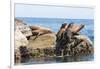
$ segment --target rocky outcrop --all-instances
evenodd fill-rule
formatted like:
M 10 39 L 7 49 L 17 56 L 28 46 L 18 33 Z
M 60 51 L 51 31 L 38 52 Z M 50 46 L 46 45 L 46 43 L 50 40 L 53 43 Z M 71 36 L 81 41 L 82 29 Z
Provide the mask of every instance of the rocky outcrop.
M 26 37 L 31 36 L 32 35 L 32 31 L 31 31 L 30 27 L 21 20 L 17 19 L 15 19 L 15 48 L 19 48 L 21 46 L 27 46 L 28 45 L 28 41 Z
M 15 19 L 15 29 L 18 29 L 25 37 L 33 35 L 32 34 L 32 32 L 29 26 L 30 25 L 28 25 L 21 20 Z
M 29 26 L 22 21 L 23 20 L 15 19 L 15 26 L 16 24 L 15 28 L 16 26 L 15 31 L 15 47 L 24 46 L 30 46 L 34 48 L 41 48 L 50 47 L 54 47 L 55 42 L 56 38 L 55 34 L 48 28 L 43 27 L 34 25 L 30 26 Z
M 28 41 L 26 37 L 23 35 L 19 29 L 16 29 L 15 32 L 15 49 L 20 47 L 21 46 L 27 46 L 28 45 Z
M 29 26 L 22 21 L 23 20 L 15 19 L 15 48 L 14 46 L 15 50 L 15 55 L 14 53 L 15 57 L 15 63 L 25 62 L 23 61 L 31 59 L 30 58 L 31 55 L 32 57 L 35 56 L 40 56 L 40 51 L 41 49 L 42 53 L 41 55 L 43 56 L 42 54 L 44 54 L 48 55 L 54 51 L 54 49 L 56 42 L 55 44 L 56 38 L 55 32 L 54 34 L 49 28 L 47 28 L 39 26 L 34 26 L 36 25 L 30 26 Z

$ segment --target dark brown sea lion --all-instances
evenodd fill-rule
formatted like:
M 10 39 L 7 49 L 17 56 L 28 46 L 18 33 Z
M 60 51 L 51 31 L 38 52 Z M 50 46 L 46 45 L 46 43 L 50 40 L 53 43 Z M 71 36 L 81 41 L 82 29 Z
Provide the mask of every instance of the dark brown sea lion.
M 57 40 L 55 41 L 58 41 L 61 37 L 62 33 L 66 31 L 64 30 L 66 30 L 68 26 L 67 23 L 66 23 L 62 24 L 62 25 L 60 29 L 56 35 L 57 36 Z

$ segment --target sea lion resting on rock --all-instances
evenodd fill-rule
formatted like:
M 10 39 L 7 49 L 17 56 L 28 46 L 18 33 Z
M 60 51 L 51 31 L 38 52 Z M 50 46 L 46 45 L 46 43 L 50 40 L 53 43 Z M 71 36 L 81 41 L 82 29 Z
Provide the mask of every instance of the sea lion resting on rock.
M 82 25 L 76 25 L 78 24 L 71 23 L 71 26 L 69 27 L 72 32 L 75 33 L 79 32 L 82 28 L 84 28 L 85 25 L 81 24 Z
M 57 40 L 56 40 L 57 42 L 60 38 L 61 40 L 61 35 L 64 33 L 68 26 L 67 23 L 66 23 L 62 24 L 62 25 L 60 29 L 56 35 L 57 36 Z
M 33 25 L 35 26 L 30 26 L 31 30 L 32 30 L 32 34 L 34 35 L 31 36 L 37 36 L 33 39 L 35 39 L 39 36 L 44 34 L 53 33 L 49 28 L 41 27 L 42 26 L 37 26 Z
M 39 26 L 34 25 L 30 26 L 31 30 L 35 30 L 40 29 L 40 26 Z
M 80 40 L 83 40 L 82 45 L 83 43 L 83 47 L 87 49 L 89 51 L 93 51 L 91 50 L 93 47 L 93 42 L 89 39 L 90 38 L 84 35 L 80 35 L 76 36 L 73 36 Z
M 85 26 L 83 24 L 79 25 L 77 25 L 72 22 L 72 23 L 69 24 L 69 25 L 66 23 L 62 24 L 62 25 L 56 36 L 58 37 L 56 38 L 60 38 L 61 37 L 61 33 L 62 35 L 66 30 L 66 32 L 70 32 L 68 31 L 72 32 L 73 35 L 79 34 L 77 33 Z M 69 35 L 70 35 L 70 34 L 69 33 Z
M 87 36 L 83 35 L 78 35 L 74 36 L 75 38 L 85 41 L 87 43 L 88 43 L 89 46 L 92 46 L 94 44 L 92 42 Z

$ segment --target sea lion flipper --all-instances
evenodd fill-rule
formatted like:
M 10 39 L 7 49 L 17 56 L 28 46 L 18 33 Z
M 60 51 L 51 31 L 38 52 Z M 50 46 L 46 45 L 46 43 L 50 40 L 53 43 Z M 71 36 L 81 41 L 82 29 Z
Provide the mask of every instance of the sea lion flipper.
M 34 40 L 39 37 L 40 33 L 38 33 L 34 39 L 32 40 Z

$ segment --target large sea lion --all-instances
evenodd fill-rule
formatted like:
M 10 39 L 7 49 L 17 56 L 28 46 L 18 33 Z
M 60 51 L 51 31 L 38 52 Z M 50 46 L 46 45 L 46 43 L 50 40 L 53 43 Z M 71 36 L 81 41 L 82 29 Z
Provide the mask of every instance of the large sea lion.
M 58 41 L 61 37 L 62 33 L 66 31 L 64 30 L 66 30 L 68 26 L 67 23 L 66 23 L 62 24 L 62 25 L 60 29 L 56 35 L 57 36 L 57 40 L 55 41 Z
M 77 33 L 83 28 L 84 28 L 85 25 L 81 24 L 82 25 L 73 24 L 75 23 L 70 23 L 69 25 L 69 29 L 72 31 L 70 32 Z
M 84 35 L 77 35 L 73 37 L 75 37 L 75 38 L 85 41 L 87 43 L 88 43 L 89 46 L 92 46 L 93 44 L 91 40 L 89 39 L 90 38 Z
M 76 37 L 78 39 L 84 41 L 80 44 L 82 44 L 82 48 L 84 49 L 86 53 L 93 53 L 93 44 L 91 40 L 89 39 L 90 38 L 84 35 L 76 35 L 78 36 L 73 36 Z
M 32 34 L 34 35 L 31 36 L 37 36 L 33 39 L 35 39 L 39 36 L 44 34 L 53 33 L 49 28 L 41 27 L 42 26 L 37 26 L 33 25 L 35 26 L 30 26 L 31 30 L 32 30 Z

